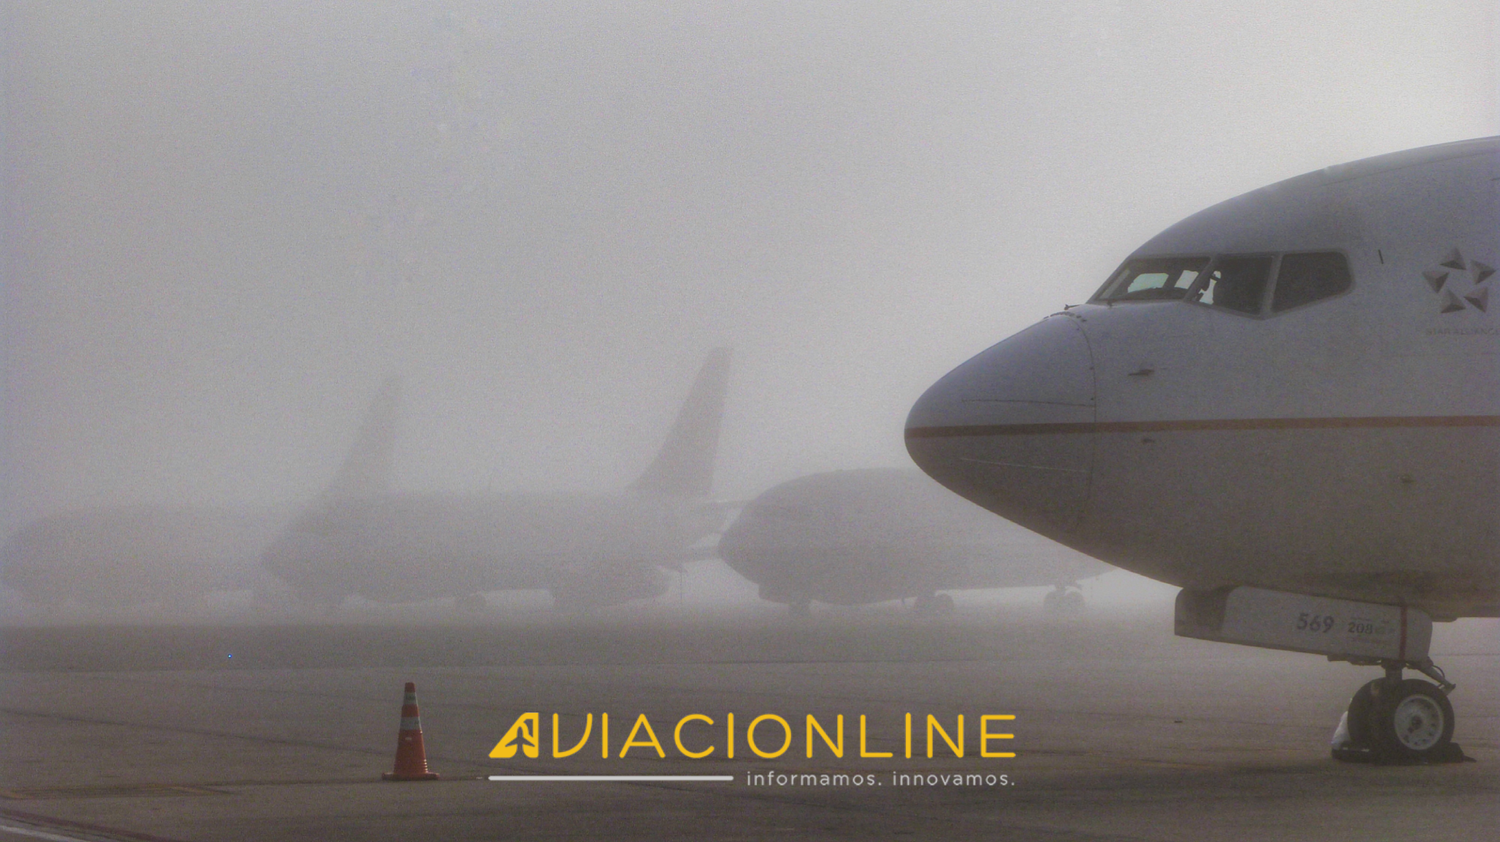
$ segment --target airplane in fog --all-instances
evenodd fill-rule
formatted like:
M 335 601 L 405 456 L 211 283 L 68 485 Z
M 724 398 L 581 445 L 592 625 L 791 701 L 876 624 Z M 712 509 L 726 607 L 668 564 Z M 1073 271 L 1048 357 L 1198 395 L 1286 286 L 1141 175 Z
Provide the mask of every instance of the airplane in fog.
M 693 545 L 723 528 L 725 507 L 709 499 L 730 364 L 729 350 L 716 348 L 706 359 L 658 455 L 628 490 L 603 494 L 392 493 L 388 490 L 394 422 L 395 385 L 388 383 L 372 406 L 351 453 L 329 488 L 266 549 L 263 563 L 308 602 L 332 608 L 353 594 L 378 602 L 399 603 L 451 597 L 462 610 L 482 610 L 485 591 L 547 589 L 559 608 L 588 608 L 659 596 L 669 588 L 665 568 L 704 557 Z
M 1452 685 L 1428 656 L 1432 620 L 1500 616 L 1500 328 L 1490 292 L 1500 260 L 1500 137 L 1416 149 L 1326 168 L 1217 204 L 1170 227 L 1131 254 L 1086 304 L 1066 309 L 980 353 L 932 385 L 910 411 L 904 439 L 920 468 L 961 496 L 1091 556 L 1182 588 L 1176 603 L 1177 635 L 1313 653 L 1386 670 L 1355 693 L 1335 741 L 1335 757 L 1442 761 L 1463 756 L 1453 741 Z M 1401 678 L 1409 668 L 1437 682 Z
M 95 508 L 54 514 L 28 523 L 0 548 L 0 582 L 21 595 L 27 603 L 55 610 L 70 601 L 81 606 L 108 608 L 156 603 L 175 606 L 218 590 L 263 589 L 274 582 L 259 565 L 259 554 L 284 527 L 294 513 L 277 509 L 177 509 L 145 505 Z
M 719 540 L 718 554 L 732 569 L 759 586 L 761 599 L 788 605 L 794 616 L 809 616 L 811 601 L 848 606 L 912 598 L 918 614 L 945 614 L 953 609 L 952 597 L 942 591 L 981 588 L 1055 586 L 1044 599 L 1044 607 L 1054 612 L 1077 612 L 1084 608 L 1078 581 L 1108 572 L 1109 566 L 1052 542 L 951 494 L 917 470 L 907 469 L 863 469 L 814 474 L 782 483 L 751 500 Z

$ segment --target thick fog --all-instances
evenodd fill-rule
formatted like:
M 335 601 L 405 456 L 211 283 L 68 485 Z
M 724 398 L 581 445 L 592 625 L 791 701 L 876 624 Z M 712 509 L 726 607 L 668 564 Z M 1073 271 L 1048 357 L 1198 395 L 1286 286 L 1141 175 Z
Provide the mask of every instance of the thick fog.
M 326 486 L 352 444 L 366 405 L 389 374 L 404 384 L 393 488 L 414 491 L 621 489 L 649 464 L 709 349 L 734 347 L 714 497 L 740 501 L 802 473 L 909 464 L 900 434 L 909 405 L 938 376 L 995 341 L 1092 292 L 1128 251 L 1182 216 L 1243 191 L 1331 164 L 1427 144 L 1500 133 L 1500 13 L 1492 0 L 1380 7 L 1358 2 L 1253 3 L 1228 8 L 1185 2 L 697 4 L 257 3 L 4 4 L 3 522 L 5 534 L 44 514 L 92 506 L 298 506 Z

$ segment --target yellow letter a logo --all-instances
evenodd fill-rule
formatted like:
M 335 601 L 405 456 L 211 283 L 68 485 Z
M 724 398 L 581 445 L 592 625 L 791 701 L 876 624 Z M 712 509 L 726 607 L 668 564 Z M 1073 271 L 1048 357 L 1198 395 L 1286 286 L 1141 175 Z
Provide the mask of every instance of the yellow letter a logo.
M 528 758 L 537 758 L 539 754 L 539 714 L 535 712 L 523 713 L 490 753 L 490 758 L 511 758 L 516 755 L 518 746 L 515 744 L 518 738 L 524 743 L 520 747 Z

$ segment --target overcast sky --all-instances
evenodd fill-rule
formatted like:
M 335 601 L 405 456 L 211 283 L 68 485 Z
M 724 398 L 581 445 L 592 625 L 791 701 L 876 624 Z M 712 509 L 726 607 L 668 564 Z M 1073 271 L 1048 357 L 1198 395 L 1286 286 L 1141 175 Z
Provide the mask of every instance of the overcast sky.
M 909 405 L 936 377 L 993 342 L 1092 292 L 1125 254 L 1165 226 L 1206 205 L 1305 170 L 1404 148 L 1500 133 L 1495 0 L 1419 4 L 1127 2 L 846 4 L 257 3 L 4 3 L 3 525 L 62 508 L 124 502 L 175 504 L 298 501 L 327 483 L 383 375 L 403 376 L 408 409 L 395 467 L 401 489 L 605 489 L 623 487 L 649 462 L 706 351 L 722 343 L 737 351 L 719 472 L 721 497 L 742 498 L 811 470 L 906 464 L 900 431 Z

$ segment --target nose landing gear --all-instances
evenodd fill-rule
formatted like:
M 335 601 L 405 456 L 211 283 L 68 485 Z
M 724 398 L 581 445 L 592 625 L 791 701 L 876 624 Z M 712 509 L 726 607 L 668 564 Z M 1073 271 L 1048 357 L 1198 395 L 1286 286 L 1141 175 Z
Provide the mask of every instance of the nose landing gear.
M 1332 755 L 1334 759 L 1349 762 L 1369 762 L 1387 764 L 1441 763 L 1463 762 L 1466 758 L 1458 744 L 1452 741 L 1455 719 L 1447 694 L 1455 687 L 1428 658 L 1421 662 L 1380 661 L 1386 672 L 1386 677 L 1368 682 L 1355 693 L 1334 737 Z M 1402 679 L 1402 669 L 1409 666 L 1434 679 L 1435 684 L 1416 679 Z

